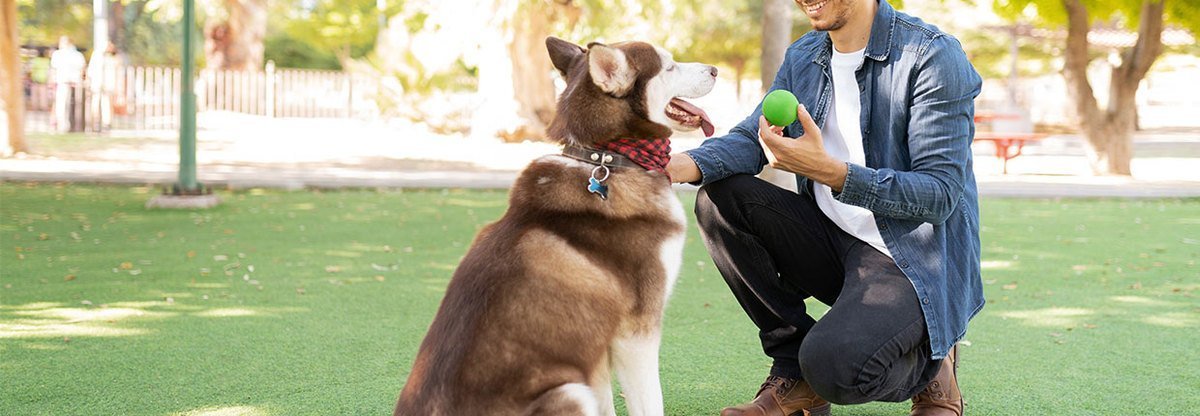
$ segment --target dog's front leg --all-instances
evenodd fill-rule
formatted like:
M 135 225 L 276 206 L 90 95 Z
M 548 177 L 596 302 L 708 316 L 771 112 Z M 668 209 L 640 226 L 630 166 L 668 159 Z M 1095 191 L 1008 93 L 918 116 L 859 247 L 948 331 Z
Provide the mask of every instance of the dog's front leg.
M 660 343 L 660 333 L 656 327 L 650 334 L 630 334 L 615 341 L 612 347 L 613 366 L 625 397 L 627 408 L 630 416 L 656 416 L 663 415 L 664 409 L 659 374 L 658 354 Z

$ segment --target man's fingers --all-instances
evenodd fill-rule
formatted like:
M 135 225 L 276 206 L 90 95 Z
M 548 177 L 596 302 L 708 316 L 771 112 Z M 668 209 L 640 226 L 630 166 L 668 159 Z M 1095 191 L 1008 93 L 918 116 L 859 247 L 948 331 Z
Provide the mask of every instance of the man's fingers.
M 774 146 L 780 138 L 781 130 L 769 124 L 763 116 L 760 116 L 759 123 L 759 138 L 766 144 Z
M 797 112 L 798 120 L 800 121 L 806 136 L 812 132 L 819 132 L 820 128 L 816 124 L 804 105 L 802 104 L 797 107 Z

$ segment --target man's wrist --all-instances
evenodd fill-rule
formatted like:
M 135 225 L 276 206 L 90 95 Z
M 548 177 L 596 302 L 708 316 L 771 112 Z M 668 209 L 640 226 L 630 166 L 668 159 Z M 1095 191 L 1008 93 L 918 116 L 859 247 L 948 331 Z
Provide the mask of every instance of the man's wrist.
M 846 162 L 836 159 L 832 157 L 828 157 L 820 170 L 819 176 L 812 178 L 819 182 L 828 186 L 835 192 L 841 192 L 844 186 L 848 173 L 849 168 Z

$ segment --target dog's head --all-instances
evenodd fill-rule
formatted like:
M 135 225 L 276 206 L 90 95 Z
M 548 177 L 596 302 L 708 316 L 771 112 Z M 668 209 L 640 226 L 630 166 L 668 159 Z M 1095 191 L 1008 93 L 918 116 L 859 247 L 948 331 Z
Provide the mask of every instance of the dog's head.
M 617 139 L 660 139 L 669 137 L 672 131 L 692 131 L 700 127 L 707 137 L 713 133 L 714 128 L 705 111 L 681 99 L 700 97 L 710 92 L 715 83 L 717 70 L 714 66 L 696 63 L 676 63 L 669 52 L 643 42 L 623 42 L 610 45 L 593 42 L 584 47 L 550 36 L 546 43 L 551 60 L 566 82 L 566 87 L 559 99 L 556 115 L 548 130 L 550 137 L 564 142 L 593 147 Z

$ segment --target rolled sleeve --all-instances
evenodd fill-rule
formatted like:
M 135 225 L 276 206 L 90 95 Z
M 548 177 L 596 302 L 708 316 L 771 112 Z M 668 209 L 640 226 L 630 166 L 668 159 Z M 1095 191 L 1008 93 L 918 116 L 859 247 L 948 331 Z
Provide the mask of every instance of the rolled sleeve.
M 874 169 L 852 163 L 846 163 L 848 168 L 846 178 L 841 191 L 835 198 L 839 201 L 848 204 L 862 207 L 867 209 L 871 209 L 870 203 L 872 199 L 874 180 L 873 181 Z

